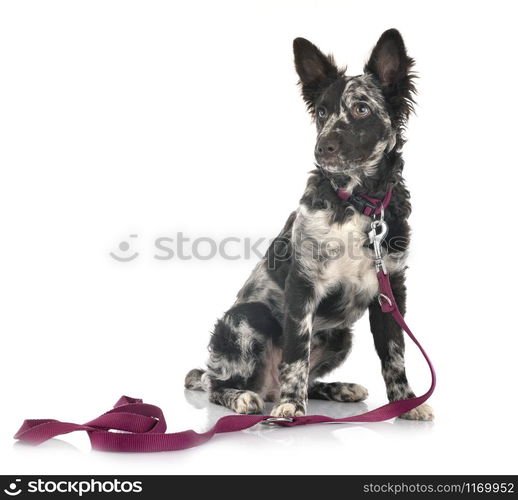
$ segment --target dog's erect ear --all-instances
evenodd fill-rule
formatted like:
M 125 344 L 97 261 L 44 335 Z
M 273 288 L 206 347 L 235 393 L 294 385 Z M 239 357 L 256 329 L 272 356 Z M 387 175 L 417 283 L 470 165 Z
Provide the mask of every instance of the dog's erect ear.
M 293 43 L 296 70 L 300 78 L 300 82 L 302 89 L 302 95 L 307 104 L 309 109 L 313 110 L 315 101 L 321 91 L 338 78 L 339 72 L 332 57 L 324 55 L 314 44 L 303 38 L 296 38 Z
M 365 70 L 375 75 L 382 85 L 390 87 L 395 85 L 408 74 L 412 61 L 408 58 L 403 40 L 399 32 L 395 29 L 391 29 L 386 31 L 382 34 L 375 47 L 365 68 Z
M 411 71 L 414 61 L 407 54 L 403 40 L 399 32 L 395 29 L 389 29 L 382 34 L 373 50 L 369 60 L 365 66 L 364 71 L 370 73 L 380 82 L 387 99 L 394 108 L 395 113 L 398 117 L 403 119 L 407 117 L 409 112 L 413 109 L 412 105 L 413 101 L 412 95 L 415 91 L 413 80 L 414 76 Z
M 313 44 L 304 38 L 296 38 L 293 43 L 293 47 L 295 59 L 295 64 L 297 72 L 303 85 L 308 84 L 313 84 L 338 77 L 338 70 L 332 58 L 325 55 Z

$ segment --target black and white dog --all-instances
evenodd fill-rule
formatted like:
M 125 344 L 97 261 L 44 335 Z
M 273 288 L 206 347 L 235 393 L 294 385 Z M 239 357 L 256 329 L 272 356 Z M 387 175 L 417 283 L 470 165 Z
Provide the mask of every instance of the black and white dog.
M 384 214 L 390 231 L 384 245 L 384 263 L 390 274 L 394 295 L 403 315 L 405 310 L 405 259 L 410 233 L 407 219 L 411 210 L 409 195 L 402 177 L 403 161 L 401 155 L 404 128 L 413 106 L 413 63 L 397 30 L 391 29 L 382 34 L 360 76 L 348 76 L 314 45 L 303 38 L 294 39 L 295 64 L 304 99 L 317 127 L 315 154 L 317 169 L 312 172 L 297 210 L 291 214 L 283 228 L 238 294 L 236 302 L 216 324 L 210 343 L 207 370 L 191 369 L 184 383 L 187 389 L 208 391 L 210 401 L 227 407 L 238 413 L 261 413 L 265 401 L 275 401 L 273 416 L 299 416 L 305 413 L 308 398 L 346 402 L 363 401 L 369 393 L 361 385 L 350 383 L 327 383 L 318 380 L 343 363 L 351 349 L 353 325 L 368 308 L 375 347 L 379 355 L 389 400 L 393 401 L 414 396 L 405 375 L 403 334 L 391 316 L 381 311 L 378 302 L 378 284 L 368 234 L 371 220 L 357 204 L 363 194 L 381 200 L 390 188 L 393 196 Z M 434 418 L 431 408 L 424 404 L 402 416 L 409 419 L 428 420 Z M 356 195 L 344 200 L 336 194 L 340 190 Z

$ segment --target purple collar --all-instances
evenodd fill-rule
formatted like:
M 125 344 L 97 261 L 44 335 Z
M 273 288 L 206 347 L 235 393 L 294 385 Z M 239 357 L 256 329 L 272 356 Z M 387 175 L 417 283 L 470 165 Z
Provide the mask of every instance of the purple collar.
M 386 209 L 390 202 L 392 190 L 391 188 L 388 189 L 383 199 L 382 200 L 374 198 L 361 194 L 356 194 L 346 191 L 342 188 L 339 188 L 335 191 L 340 198 L 349 202 L 361 213 L 368 216 L 379 215 L 381 211 Z

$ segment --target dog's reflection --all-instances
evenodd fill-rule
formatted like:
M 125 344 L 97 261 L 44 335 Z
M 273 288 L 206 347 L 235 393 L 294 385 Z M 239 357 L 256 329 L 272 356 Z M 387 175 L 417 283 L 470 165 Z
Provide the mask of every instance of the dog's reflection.
M 310 400 L 308 406 L 307 414 L 314 414 L 325 415 L 336 418 L 341 418 L 360 414 L 369 410 L 367 406 L 364 402 L 350 403 L 340 403 L 328 401 L 314 400 Z M 209 403 L 206 392 L 186 390 L 184 392 L 186 400 L 191 406 L 197 409 L 205 409 L 207 414 L 207 423 L 212 424 L 219 418 L 225 415 L 234 414 L 232 411 L 222 406 Z M 268 414 L 272 408 L 273 403 L 265 403 L 264 414 Z
M 320 441 L 341 444 L 334 431 L 341 429 L 350 429 L 358 426 L 381 434 L 419 432 L 430 430 L 433 426 L 433 422 L 427 421 L 410 421 L 397 418 L 389 421 L 370 423 L 354 423 L 354 425 L 313 425 L 290 428 L 291 432 L 282 432 L 283 428 L 273 425 L 258 425 L 247 431 L 268 441 L 275 441 L 285 444 L 295 440 L 311 440 L 316 438 Z M 370 409 L 365 402 L 349 403 L 344 403 L 316 400 L 309 400 L 307 414 L 324 415 L 335 418 L 342 418 L 361 414 L 366 412 Z M 235 413 L 222 406 L 209 403 L 206 392 L 185 390 L 185 398 L 189 405 L 199 410 L 205 410 L 205 421 L 203 427 L 208 430 L 219 418 Z M 272 408 L 273 403 L 266 403 L 264 413 L 268 415 Z

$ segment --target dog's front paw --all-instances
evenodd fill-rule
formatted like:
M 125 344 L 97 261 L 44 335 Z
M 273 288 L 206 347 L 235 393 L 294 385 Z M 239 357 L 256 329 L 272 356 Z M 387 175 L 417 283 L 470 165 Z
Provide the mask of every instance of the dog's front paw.
M 422 404 L 406 413 L 402 414 L 399 418 L 410 420 L 430 421 L 434 419 L 434 415 L 433 410 L 430 406 L 426 404 Z
M 303 404 L 294 402 L 287 402 L 283 403 L 280 403 L 275 406 L 270 414 L 275 417 L 286 417 L 303 416 L 305 413 L 305 409 Z

